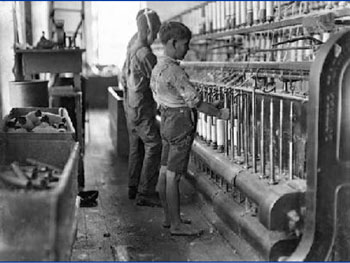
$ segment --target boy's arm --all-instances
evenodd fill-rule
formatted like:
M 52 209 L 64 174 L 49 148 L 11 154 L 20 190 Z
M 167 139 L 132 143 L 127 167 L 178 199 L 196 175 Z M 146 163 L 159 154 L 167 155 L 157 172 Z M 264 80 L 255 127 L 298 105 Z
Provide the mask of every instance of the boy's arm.
M 229 109 L 223 108 L 224 109 L 219 109 L 217 108 L 212 104 L 202 101 L 197 105 L 198 112 L 199 111 L 211 116 L 215 116 L 219 118 L 219 119 L 223 119 L 227 120 L 230 118 L 230 114 Z
M 207 102 L 201 100 L 198 93 L 193 85 L 190 81 L 186 73 L 182 71 L 183 72 L 175 72 L 179 75 L 177 78 L 178 82 L 175 86 L 189 107 L 193 108 L 197 108 L 197 110 L 206 114 L 213 116 L 215 116 L 221 119 L 229 119 L 230 115 L 229 110 L 227 109 L 219 109 L 215 106 L 214 105 Z

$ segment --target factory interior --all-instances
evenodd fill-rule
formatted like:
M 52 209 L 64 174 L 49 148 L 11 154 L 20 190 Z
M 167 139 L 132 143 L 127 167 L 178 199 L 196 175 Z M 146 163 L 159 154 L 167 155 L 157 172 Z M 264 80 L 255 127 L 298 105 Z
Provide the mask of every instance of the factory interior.
M 346 1 L 1 1 L 0 6 L 0 231 L 0 261 L 350 261 L 350 253 L 350 116 L 350 2 Z M 124 101 L 126 95 L 121 79 L 130 39 L 137 33 L 137 18 L 139 11 L 146 8 L 157 13 L 162 23 L 172 21 L 181 22 L 191 30 L 192 36 L 187 54 L 179 64 L 203 102 L 220 102 L 220 108 L 228 111 L 229 118 L 223 119 L 198 111 L 195 135 L 191 149 L 187 171 L 179 180 L 181 215 L 183 221 L 188 218 L 189 228 L 202 229 L 199 235 L 175 235 L 164 221 L 163 207 L 142 205 L 130 197 L 129 168 L 130 128 L 127 124 Z M 157 37 L 150 47 L 158 60 L 165 55 L 163 44 Z

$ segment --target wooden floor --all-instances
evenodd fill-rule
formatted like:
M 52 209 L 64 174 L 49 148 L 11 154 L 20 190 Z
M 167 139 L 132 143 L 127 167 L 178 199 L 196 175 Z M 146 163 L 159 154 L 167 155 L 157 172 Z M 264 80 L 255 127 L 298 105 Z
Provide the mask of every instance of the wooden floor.
M 256 260 L 255 256 L 248 255 L 246 247 L 235 237 L 197 196 L 196 192 L 185 182 L 181 183 L 182 198 L 181 196 L 182 210 L 186 217 L 191 218 L 193 224 L 204 229 L 204 233 L 200 238 L 188 237 L 174 237 L 170 235 L 167 229 L 162 228 L 161 224 L 163 217 L 161 208 L 139 207 L 127 198 L 127 160 L 115 157 L 109 135 L 109 124 L 107 111 L 90 111 L 87 116 L 88 124 L 86 138 L 85 170 L 86 186 L 85 190 L 99 190 L 98 206 L 91 208 L 80 208 L 79 214 L 77 238 L 72 251 L 72 261 L 227 261 Z

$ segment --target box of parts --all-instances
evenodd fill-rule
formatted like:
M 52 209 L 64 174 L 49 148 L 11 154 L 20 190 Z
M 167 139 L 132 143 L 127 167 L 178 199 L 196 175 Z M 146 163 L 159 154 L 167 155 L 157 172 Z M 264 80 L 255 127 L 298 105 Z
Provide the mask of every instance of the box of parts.
M 25 126 L 24 120 L 20 120 L 24 115 L 26 120 L 30 117 L 26 114 L 36 112 L 39 108 L 14 108 L 1 124 L 0 143 L 0 259 L 7 261 L 34 261 L 38 260 L 56 261 L 69 260 L 72 246 L 76 232 L 77 194 L 78 190 L 77 183 L 79 153 L 79 144 L 74 141 L 74 130 L 71 125 L 67 112 L 63 109 L 41 109 L 43 119 L 35 125 Z M 65 118 L 63 125 L 58 118 L 59 125 L 52 120 L 56 115 Z M 47 112 L 54 114 L 51 118 Z
M 17 155 L 18 158 L 21 158 L 21 150 L 24 144 L 27 149 L 29 155 L 31 154 L 39 157 L 44 161 L 48 158 L 47 153 L 54 149 L 55 149 L 57 155 L 67 154 L 66 146 L 64 144 L 70 145 L 75 140 L 75 131 L 66 109 L 62 108 L 13 108 L 8 115 L 6 115 L 0 123 L 0 135 L 9 143 L 8 145 L 7 152 L 12 155 Z
M 41 139 L 51 139 L 55 140 L 59 139 L 66 140 L 70 140 L 75 138 L 75 130 L 67 111 L 65 108 L 45 108 L 33 107 L 31 108 L 12 108 L 8 114 L 3 119 L 0 123 L 0 132 L 6 133 L 9 138 Z

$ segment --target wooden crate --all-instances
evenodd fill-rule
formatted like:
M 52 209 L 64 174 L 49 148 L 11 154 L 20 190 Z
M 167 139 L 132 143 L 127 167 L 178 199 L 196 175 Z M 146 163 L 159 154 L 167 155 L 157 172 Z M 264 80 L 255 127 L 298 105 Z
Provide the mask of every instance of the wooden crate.
M 13 147 L 14 140 L 9 140 L 3 132 L 0 136 L 0 154 L 2 157 L 0 161 L 0 166 L 6 166 L 15 161 L 23 161 L 27 158 L 33 158 L 39 161 L 47 163 L 63 169 L 60 179 L 56 186 L 51 189 L 36 191 L 32 190 L 16 189 L 10 188 L 4 183 L 0 183 L 0 230 L 1 234 L 0 259 L 7 261 L 28 261 L 69 260 L 72 246 L 75 238 L 77 224 L 76 219 L 77 208 L 78 204 L 77 199 L 77 181 L 79 150 L 79 144 L 71 140 L 55 140 L 51 137 L 50 140 L 42 140 L 30 139 L 32 146 L 35 142 L 39 147 L 43 146 L 44 155 L 38 151 L 31 149 L 26 143 L 21 143 Z M 45 145 L 50 141 L 50 151 Z
M 63 133 L 47 133 L 33 132 L 7 133 L 3 119 L 0 124 L 0 165 L 5 166 L 11 164 L 14 160 L 24 164 L 28 157 L 61 168 L 63 172 L 56 187 L 52 189 L 39 191 L 14 190 L 9 188 L 4 184 L 0 184 L 0 229 L 1 233 L 0 260 L 19 260 L 23 261 L 40 260 L 69 260 L 71 248 L 75 237 L 76 225 L 76 208 L 78 161 L 80 156 L 79 149 L 79 143 L 74 142 L 75 131 L 67 112 L 64 108 L 14 108 L 17 115 L 22 116 L 33 110 L 39 109 L 43 111 L 61 115 L 67 119 L 67 131 Z

